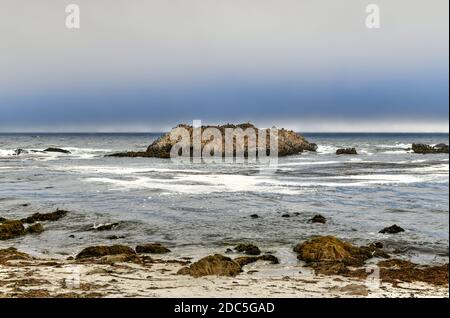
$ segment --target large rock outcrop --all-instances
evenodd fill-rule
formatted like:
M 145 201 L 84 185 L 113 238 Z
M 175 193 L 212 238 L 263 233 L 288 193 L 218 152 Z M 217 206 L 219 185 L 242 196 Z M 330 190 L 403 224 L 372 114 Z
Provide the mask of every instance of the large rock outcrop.
M 283 129 L 278 129 L 278 156 L 284 156 L 297 154 L 306 150 L 309 151 L 316 151 L 317 145 L 309 142 L 302 136 L 291 130 L 287 130 L 282 128 Z M 121 157 L 146 157 L 169 158 L 172 147 L 176 142 L 170 138 L 170 133 L 166 133 L 166 134 L 154 141 L 145 151 L 117 153 L 108 156 Z M 253 124 L 247 123 L 237 125 L 229 124 L 218 126 L 202 126 L 202 132 L 208 128 L 216 128 L 220 130 L 222 137 L 222 153 L 225 153 L 224 149 L 225 141 L 225 129 L 230 128 L 234 129 L 239 128 L 245 131 L 247 129 L 258 129 Z M 189 133 L 192 140 L 193 134 L 193 127 L 188 125 L 181 124 L 174 128 L 172 131 L 178 128 L 185 128 Z M 211 140 L 202 140 L 202 149 L 207 143 Z M 244 154 L 247 155 L 247 142 L 244 143 Z M 266 151 L 270 150 L 270 145 L 267 143 Z M 236 139 L 233 144 L 236 152 Z M 192 154 L 192 146 L 191 148 L 191 156 Z
M 449 153 L 449 146 L 445 144 L 439 144 L 432 146 L 425 144 L 419 144 L 413 143 L 412 145 L 412 149 L 414 153 L 424 154 L 443 153 Z

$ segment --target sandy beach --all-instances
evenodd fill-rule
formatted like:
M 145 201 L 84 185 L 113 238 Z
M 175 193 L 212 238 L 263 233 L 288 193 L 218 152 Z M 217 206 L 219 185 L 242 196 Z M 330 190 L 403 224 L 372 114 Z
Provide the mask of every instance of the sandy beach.
M 178 298 L 189 297 L 259 297 L 263 298 L 276 297 L 306 297 L 310 298 L 363 297 L 449 297 L 448 284 L 440 286 L 422 282 L 378 283 L 370 278 L 354 278 L 337 275 L 315 275 L 311 269 L 301 264 L 285 267 L 281 271 L 279 266 L 272 265 L 262 261 L 243 266 L 243 272 L 234 277 L 207 276 L 196 278 L 185 275 L 177 275 L 177 272 L 189 262 L 184 259 L 175 259 L 143 256 L 141 264 L 127 261 L 119 255 L 84 261 L 33 258 L 24 254 L 12 251 L 0 250 L 0 297 L 151 297 L 174 297 Z

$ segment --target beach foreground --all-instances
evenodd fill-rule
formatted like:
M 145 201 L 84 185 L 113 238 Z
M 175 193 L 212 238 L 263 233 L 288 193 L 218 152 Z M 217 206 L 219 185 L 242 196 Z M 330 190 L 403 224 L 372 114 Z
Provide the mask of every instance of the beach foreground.
M 300 264 L 283 270 L 291 270 L 289 275 L 281 274 L 277 267 L 263 262 L 247 265 L 242 273 L 234 277 L 205 276 L 197 278 L 176 273 L 189 262 L 184 259 L 156 258 L 144 257 L 144 263 L 129 262 L 121 256 L 107 257 L 82 261 L 75 260 L 38 259 L 13 250 L 9 254 L 3 250 L 0 266 L 0 297 L 168 297 L 316 297 L 449 297 L 448 284 L 440 286 L 419 282 L 403 282 L 392 284 L 381 281 L 379 285 L 367 278 L 346 277 L 335 275 L 316 275 L 308 268 Z

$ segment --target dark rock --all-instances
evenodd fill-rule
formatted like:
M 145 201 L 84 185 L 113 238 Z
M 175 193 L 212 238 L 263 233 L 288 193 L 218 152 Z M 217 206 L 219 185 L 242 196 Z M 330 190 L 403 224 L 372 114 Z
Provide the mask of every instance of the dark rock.
M 327 221 L 325 217 L 319 214 L 316 215 L 308 221 L 310 221 L 312 223 L 318 223 L 325 224 Z
M 19 148 L 20 149 L 16 149 L 14 152 L 14 155 L 16 156 L 20 156 L 19 155 L 28 153 L 29 152 L 23 149 Z
M 69 238 L 75 238 L 75 235 L 69 235 Z
M 278 129 L 278 156 L 284 156 L 298 154 L 305 150 L 312 151 L 316 151 L 317 145 L 309 142 L 303 137 L 293 131 L 282 129 Z M 156 140 L 148 147 L 146 151 L 115 153 L 107 156 L 118 157 L 146 157 L 169 158 L 172 147 L 176 142 L 170 138 L 171 133 L 167 133 Z M 218 128 L 222 134 L 223 139 L 225 135 L 225 129 L 230 128 L 240 128 L 243 130 L 250 128 L 257 129 L 255 126 L 249 123 L 242 124 L 236 125 L 229 124 L 221 126 L 201 126 L 202 131 L 208 128 Z M 172 133 L 178 129 L 186 129 L 192 137 L 193 131 L 193 127 L 188 125 L 181 124 L 172 129 Z M 246 156 L 248 155 L 248 144 L 244 141 L 243 149 Z M 202 140 L 202 149 L 210 140 Z M 222 152 L 225 156 L 225 141 L 222 144 Z M 234 141 L 234 148 L 233 155 L 236 151 L 236 141 Z M 269 144 L 266 149 L 266 153 L 270 150 Z M 190 154 L 192 157 L 192 148 Z M 255 135 L 258 135 L 257 130 Z
M 22 222 L 20 221 L 14 220 L 10 220 L 12 221 L 5 221 L 0 224 L 0 240 L 5 240 L 10 239 L 26 234 L 26 232 Z
M 440 144 L 433 146 L 432 146 L 425 144 L 414 144 L 416 143 L 412 144 L 412 149 L 414 153 L 424 154 L 443 153 L 449 153 L 449 146 L 445 144 Z
M 235 249 L 236 251 L 247 254 L 248 255 L 257 255 L 261 254 L 261 253 L 260 249 L 256 246 L 252 244 L 240 244 L 235 247 Z
M 402 232 L 406 231 L 405 230 L 399 226 L 395 224 L 393 225 L 385 228 L 379 231 L 379 233 L 388 234 L 394 234 Z
M 108 255 L 117 255 L 119 254 L 132 255 L 136 254 L 134 250 L 127 246 L 121 245 L 114 245 L 112 246 L 96 246 L 88 247 L 82 250 L 76 257 L 77 259 L 90 258 L 95 258 L 102 257 Z
M 102 225 L 95 226 L 89 229 L 89 230 L 98 231 L 106 231 L 111 230 L 119 225 L 119 223 L 115 222 L 117 223 L 100 224 Z
M 65 216 L 68 212 L 68 211 L 57 209 L 59 210 L 53 211 L 55 212 L 40 214 L 42 213 L 36 213 L 31 216 L 21 220 L 24 223 L 32 223 L 40 221 L 40 222 L 47 221 L 56 221 Z
M 72 153 L 70 151 L 59 148 L 49 147 L 51 148 L 46 148 L 46 149 L 42 151 L 47 152 L 54 152 L 68 154 Z
M 383 243 L 379 242 L 374 242 L 370 244 L 369 243 L 369 247 L 373 246 L 373 247 L 381 249 L 384 247 Z
M 2 223 L 8 221 L 8 219 L 1 217 L 0 218 L 0 223 Z
M 241 266 L 230 258 L 224 256 L 219 254 L 215 254 L 203 258 L 187 267 L 180 269 L 176 274 L 183 275 L 190 275 L 194 277 L 199 277 L 211 275 L 222 276 L 226 276 L 233 277 L 237 275 L 242 271 Z
M 149 243 L 151 244 L 138 245 L 136 248 L 136 252 L 139 253 L 159 254 L 162 254 L 170 252 L 170 250 L 159 243 Z
M 283 217 L 287 218 L 291 216 L 290 214 L 282 214 L 281 218 L 282 217 Z
M 259 218 L 259 215 L 257 214 L 253 214 L 249 216 L 254 219 Z
M 336 155 L 348 154 L 351 155 L 357 155 L 357 152 L 355 148 L 341 148 L 336 151 Z
M 43 226 L 39 223 L 36 223 L 26 228 L 26 232 L 32 234 L 39 234 L 43 232 L 44 230 Z
M 260 260 L 263 261 L 267 261 L 271 263 L 272 264 L 279 264 L 279 262 L 278 258 L 272 255 L 266 254 L 267 255 L 255 256 L 249 256 L 239 257 L 233 260 L 236 262 L 240 265 L 241 265 L 241 267 L 251 263 L 253 263 Z
M 227 248 L 225 252 L 226 254 L 230 254 L 233 253 L 233 250 L 229 248 Z

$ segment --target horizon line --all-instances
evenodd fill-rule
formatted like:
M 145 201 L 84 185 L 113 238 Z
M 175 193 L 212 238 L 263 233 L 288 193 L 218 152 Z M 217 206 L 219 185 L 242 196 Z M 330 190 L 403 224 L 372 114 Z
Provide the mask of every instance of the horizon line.
M 171 132 L 169 131 L 124 131 L 120 132 L 114 131 L 0 131 L 0 134 L 163 134 Z M 403 132 L 395 131 L 335 131 L 297 131 L 294 129 L 289 129 L 296 133 L 305 134 L 335 134 L 339 133 L 346 134 L 449 134 L 449 131 L 430 131 L 426 132 L 422 131 L 401 131 Z M 267 129 L 266 127 L 261 129 Z

